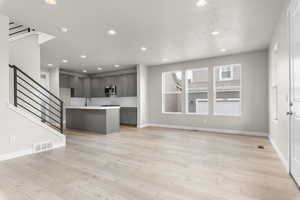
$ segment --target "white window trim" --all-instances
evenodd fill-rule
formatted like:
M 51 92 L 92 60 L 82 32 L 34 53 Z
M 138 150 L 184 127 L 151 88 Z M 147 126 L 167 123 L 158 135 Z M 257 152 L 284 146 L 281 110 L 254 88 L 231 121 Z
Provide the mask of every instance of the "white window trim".
M 165 80 L 164 75 L 167 73 L 174 73 L 181 72 L 182 74 L 182 78 L 184 81 L 184 77 L 185 78 L 182 70 L 173 70 L 175 71 L 170 71 L 162 72 L 162 84 L 161 88 L 162 94 L 161 92 L 162 100 L 162 109 L 161 107 L 162 114 L 170 114 L 174 115 L 179 114 L 184 114 L 184 112 L 165 112 L 165 102 L 164 95 L 167 94 L 183 94 L 184 90 L 184 89 L 183 87 L 183 92 L 165 92 L 164 90 L 164 86 Z
M 233 114 L 224 114 L 216 113 L 216 81 L 216 69 L 219 67 L 223 67 L 221 66 L 214 66 L 213 69 L 213 115 L 216 116 L 233 117 L 241 117 L 243 112 L 242 109 L 242 102 L 243 104 L 242 93 L 243 88 L 242 85 L 242 64 L 233 64 L 231 65 L 223 65 L 226 66 L 239 66 L 240 68 L 240 114 L 237 115 Z
M 184 75 L 185 83 L 184 91 L 185 93 L 185 114 L 189 115 L 193 115 L 208 116 L 210 114 L 209 109 L 210 111 L 210 107 L 209 104 L 210 106 L 209 89 L 210 78 L 209 73 L 209 67 L 201 67 L 197 68 L 187 69 L 185 71 L 185 77 Z M 186 74 L 187 74 L 187 71 L 206 71 L 207 69 L 208 75 L 208 87 L 207 91 L 208 95 L 208 113 L 193 113 L 189 112 L 188 101 L 188 92 L 189 90 L 187 88 L 188 82 Z
M 232 81 L 233 79 L 233 66 L 236 66 L 234 65 L 225 65 L 221 66 L 217 66 L 220 67 L 219 76 L 219 80 L 222 81 Z M 228 78 L 223 78 L 222 76 L 222 72 L 225 71 L 224 68 L 230 68 L 230 70 L 228 71 L 232 72 L 230 74 L 232 75 Z

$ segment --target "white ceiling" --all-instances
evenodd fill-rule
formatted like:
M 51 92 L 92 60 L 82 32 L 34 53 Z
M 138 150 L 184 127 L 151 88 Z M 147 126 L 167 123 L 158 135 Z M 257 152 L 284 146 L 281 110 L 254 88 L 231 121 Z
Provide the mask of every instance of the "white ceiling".
M 0 12 L 40 31 L 56 36 L 56 39 L 42 45 L 42 66 L 47 67 L 48 62 L 69 70 L 81 70 L 85 69 L 89 72 L 96 72 L 97 67 L 102 66 L 105 70 L 114 69 L 113 64 L 119 64 L 123 67 L 130 67 L 134 64 L 140 63 L 148 65 L 154 65 L 169 62 L 174 62 L 192 59 L 202 58 L 266 48 L 269 44 L 273 29 L 278 19 L 285 0 L 208 0 L 207 6 L 201 8 L 195 6 L 197 0 L 71 0 L 57 0 L 57 5 L 48 5 L 42 0 L 0 0 Z M 117 30 L 117 35 L 111 36 L 106 33 L 110 29 Z M 64 33 L 60 31 L 60 27 L 67 27 L 70 32 Z M 221 33 L 217 36 L 210 35 L 213 30 L 217 30 Z M 149 49 L 144 52 L 139 49 L 144 45 Z M 61 59 L 69 59 L 68 64 L 62 64 Z M 86 59 L 79 58 L 81 54 L 87 55 Z M 223 48 L 227 49 L 226 54 L 219 51 Z M 162 61 L 166 57 L 169 61 Z

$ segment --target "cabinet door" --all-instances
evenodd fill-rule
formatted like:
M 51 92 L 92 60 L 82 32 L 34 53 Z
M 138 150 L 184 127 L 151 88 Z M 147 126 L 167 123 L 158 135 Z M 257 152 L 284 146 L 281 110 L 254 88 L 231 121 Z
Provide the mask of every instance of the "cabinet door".
M 126 84 L 125 79 L 127 78 L 123 75 L 119 75 L 121 76 L 116 76 L 116 81 L 117 91 L 117 95 L 120 97 L 125 97 L 126 95 L 126 86 L 125 82 Z
M 62 74 L 60 74 L 59 78 L 60 82 L 59 85 L 60 83 L 60 88 L 70 88 L 70 76 Z
M 91 81 L 91 96 L 94 97 L 104 97 L 105 95 L 104 90 L 105 86 L 104 79 L 102 78 L 92 78 Z
M 123 107 L 122 107 L 120 111 L 120 123 L 123 125 L 132 125 L 136 126 L 137 124 L 137 108 Z
M 127 77 L 126 80 L 126 88 L 127 86 L 126 96 L 130 97 L 137 96 L 137 75 L 135 74 L 127 74 L 126 77 Z
M 91 89 L 90 82 L 90 78 L 84 78 L 83 81 L 83 93 L 84 97 L 91 97 Z
M 83 97 L 83 79 L 75 76 L 73 77 L 71 77 L 70 80 L 70 87 L 73 88 L 74 88 L 75 94 L 74 92 L 74 97 Z

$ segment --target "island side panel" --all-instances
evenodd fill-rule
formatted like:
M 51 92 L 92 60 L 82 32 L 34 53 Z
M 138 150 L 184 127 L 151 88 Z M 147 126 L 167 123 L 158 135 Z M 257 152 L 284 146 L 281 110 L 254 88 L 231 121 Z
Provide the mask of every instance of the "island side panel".
M 82 115 L 82 110 L 68 109 L 66 111 L 66 127 L 69 129 L 82 129 L 83 125 L 82 118 L 81 113 Z
M 106 110 L 98 110 L 78 109 L 67 109 L 67 128 L 82 130 L 105 134 L 107 133 L 106 128 Z
M 107 135 L 109 133 L 119 132 L 120 130 L 120 109 L 110 109 L 106 110 L 106 131 Z
M 84 125 L 84 130 L 90 131 L 102 134 L 106 134 L 107 133 L 106 120 L 106 110 L 85 110 L 84 113 L 83 117 Z

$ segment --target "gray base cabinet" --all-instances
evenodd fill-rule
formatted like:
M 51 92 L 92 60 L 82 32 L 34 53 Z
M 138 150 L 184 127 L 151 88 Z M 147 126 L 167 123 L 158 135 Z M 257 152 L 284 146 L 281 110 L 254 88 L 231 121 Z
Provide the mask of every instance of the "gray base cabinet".
M 136 126 L 137 124 L 137 108 L 133 107 L 121 107 L 120 112 L 120 124 L 123 125 L 131 125 Z

